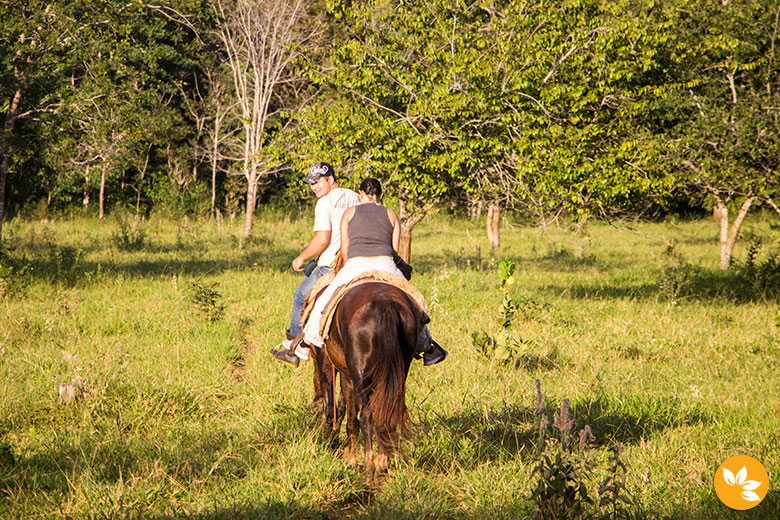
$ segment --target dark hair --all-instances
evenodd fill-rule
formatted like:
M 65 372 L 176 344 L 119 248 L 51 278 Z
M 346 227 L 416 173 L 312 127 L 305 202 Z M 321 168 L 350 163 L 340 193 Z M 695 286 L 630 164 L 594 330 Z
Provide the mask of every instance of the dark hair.
M 376 178 L 367 177 L 362 181 L 360 185 L 359 190 L 369 196 L 375 196 L 378 201 L 382 197 L 382 188 L 380 183 Z

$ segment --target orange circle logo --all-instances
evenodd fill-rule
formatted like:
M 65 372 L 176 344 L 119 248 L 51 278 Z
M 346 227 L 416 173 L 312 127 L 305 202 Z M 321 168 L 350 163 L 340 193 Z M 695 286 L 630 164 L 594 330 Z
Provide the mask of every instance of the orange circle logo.
M 714 485 L 718 498 L 727 506 L 736 510 L 746 510 L 757 506 L 767 494 L 769 486 L 769 479 L 766 470 L 758 460 L 749 456 L 741 455 L 736 455 L 723 462 L 717 470 L 714 480 Z

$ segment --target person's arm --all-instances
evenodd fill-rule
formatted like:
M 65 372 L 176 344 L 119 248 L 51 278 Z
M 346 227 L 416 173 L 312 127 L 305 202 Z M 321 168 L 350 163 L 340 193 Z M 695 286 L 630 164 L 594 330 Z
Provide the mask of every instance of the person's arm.
M 354 207 L 350 207 L 343 214 L 340 224 L 340 239 L 341 241 L 340 246 L 342 263 L 345 262 L 347 257 L 347 252 L 349 244 L 349 224 L 355 212 Z
M 330 242 L 331 231 L 327 230 L 315 231 L 313 236 L 308 245 L 304 249 L 292 262 L 292 268 L 296 271 L 303 271 L 303 263 L 307 260 L 321 253 L 326 249 Z
M 388 217 L 390 221 L 393 226 L 392 241 L 392 245 L 393 251 L 397 254 L 399 249 L 400 241 L 400 223 L 398 218 L 396 214 L 391 209 L 387 209 Z

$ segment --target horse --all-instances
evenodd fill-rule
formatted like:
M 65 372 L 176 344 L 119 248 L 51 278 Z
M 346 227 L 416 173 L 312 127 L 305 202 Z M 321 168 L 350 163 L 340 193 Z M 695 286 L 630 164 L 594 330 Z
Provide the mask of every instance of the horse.
M 418 333 L 422 325 L 422 317 L 415 304 L 404 291 L 390 284 L 379 282 L 365 282 L 347 291 L 338 305 L 324 347 L 315 351 L 315 404 L 321 396 L 326 431 L 333 441 L 337 436 L 341 420 L 346 411 L 348 443 L 344 454 L 347 464 L 357 466 L 358 431 L 362 430 L 364 441 L 364 471 L 367 477 L 387 471 L 391 457 L 399 449 L 401 440 L 411 434 L 411 421 L 405 401 L 406 379 L 414 353 Z M 341 392 L 339 402 L 335 402 L 335 386 L 336 372 L 341 376 Z M 377 440 L 378 454 L 374 458 L 373 439 Z

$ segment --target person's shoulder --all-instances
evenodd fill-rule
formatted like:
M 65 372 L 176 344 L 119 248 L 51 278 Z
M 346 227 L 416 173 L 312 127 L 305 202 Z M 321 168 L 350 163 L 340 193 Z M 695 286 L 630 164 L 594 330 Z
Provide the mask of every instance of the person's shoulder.
M 350 189 L 346 188 L 341 188 L 341 187 L 337 189 L 341 191 L 340 192 L 341 196 L 350 200 L 358 201 L 360 199 L 359 198 L 358 194 L 354 191 Z
M 354 191 L 344 188 L 339 187 L 331 191 L 328 195 L 332 195 L 332 203 L 335 208 L 344 209 L 357 205 L 359 202 L 359 197 Z

